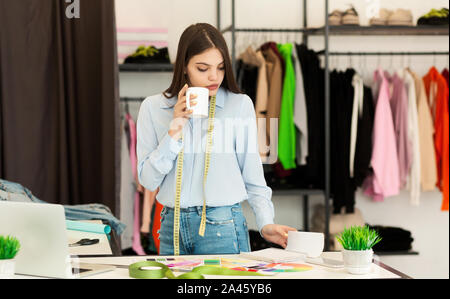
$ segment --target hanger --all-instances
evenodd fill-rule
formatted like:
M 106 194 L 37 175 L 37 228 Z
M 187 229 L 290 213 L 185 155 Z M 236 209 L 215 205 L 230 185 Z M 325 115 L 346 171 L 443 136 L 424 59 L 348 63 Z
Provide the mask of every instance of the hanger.
M 361 77 L 364 78 L 364 77 L 366 73 L 366 56 L 361 54 L 359 56 L 359 65 Z
M 128 101 L 129 100 L 125 99 L 125 113 L 128 114 L 129 114 L 129 106 Z
M 347 69 L 350 68 L 354 68 L 353 66 L 352 53 L 350 52 L 348 52 L 348 62 Z
M 249 45 L 250 41 L 248 33 L 243 33 L 242 38 L 240 38 L 241 32 L 240 33 L 239 31 L 238 36 L 236 36 L 236 49 L 237 53 L 240 53 L 237 59 L 241 59 L 241 56 L 245 51 Z
M 257 43 L 257 37 L 258 33 L 256 32 L 252 34 L 251 37 L 251 41 L 250 46 L 251 44 L 252 49 L 254 49 L 258 46 L 256 45 Z
M 334 68 L 334 56 L 330 55 L 328 61 L 328 66 L 330 70 L 333 70 Z M 323 56 L 323 63 L 325 60 L 325 56 Z
M 339 55 L 337 55 L 335 56 L 336 70 L 339 70 L 340 68 L 341 62 L 340 64 L 341 60 L 341 56 Z
M 392 52 L 391 52 L 389 65 L 388 69 L 389 73 L 393 74 L 395 70 L 394 69 L 393 58 L 394 56 Z
M 265 37 L 265 33 L 264 32 L 260 32 L 258 35 L 258 41 L 257 46 L 259 50 L 260 46 L 264 44 L 266 39 Z

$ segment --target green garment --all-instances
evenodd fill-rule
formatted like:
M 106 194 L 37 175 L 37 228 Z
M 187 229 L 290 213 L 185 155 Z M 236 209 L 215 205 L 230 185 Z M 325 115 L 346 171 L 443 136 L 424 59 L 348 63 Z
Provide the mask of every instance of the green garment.
M 277 44 L 277 47 L 281 55 L 285 62 L 285 75 L 283 84 L 282 95 L 280 110 L 278 148 L 278 157 L 284 169 L 288 170 L 291 169 L 296 168 L 296 129 L 294 121 L 294 104 L 296 85 L 296 80 L 294 67 L 292 59 L 292 54 L 293 46 L 290 42 L 285 44 Z

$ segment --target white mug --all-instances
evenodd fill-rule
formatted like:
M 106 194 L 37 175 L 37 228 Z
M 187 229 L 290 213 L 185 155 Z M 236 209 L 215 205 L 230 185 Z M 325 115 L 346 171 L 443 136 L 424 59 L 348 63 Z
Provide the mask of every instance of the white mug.
M 196 94 L 197 96 L 196 100 L 197 104 L 193 106 L 192 107 L 193 110 L 192 117 L 198 117 L 203 118 L 208 117 L 209 113 L 208 109 L 209 99 L 209 89 L 201 87 L 190 87 L 187 89 L 186 96 L 186 101 L 187 109 L 191 109 L 190 100 L 190 95 L 192 94 Z
M 316 232 L 310 232 L 288 231 L 288 240 L 286 250 L 291 251 L 302 253 L 309 257 L 314 258 L 318 257 L 322 254 L 324 246 L 324 234 Z

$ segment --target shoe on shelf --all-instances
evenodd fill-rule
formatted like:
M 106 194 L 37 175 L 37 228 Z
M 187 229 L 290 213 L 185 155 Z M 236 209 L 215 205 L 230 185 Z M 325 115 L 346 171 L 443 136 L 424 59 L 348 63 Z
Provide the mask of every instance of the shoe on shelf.
M 171 63 L 169 56 L 168 49 L 167 47 L 161 48 L 158 49 L 151 45 L 147 47 L 141 45 L 136 49 L 134 53 L 130 54 L 129 56 L 125 58 L 124 63 L 139 63 L 137 64 L 144 63 Z
M 343 12 L 339 10 L 335 10 L 329 14 L 328 17 L 328 22 L 330 26 L 338 26 L 342 24 L 342 17 L 344 13 L 345 12 Z
M 388 24 L 388 20 L 389 18 L 393 13 L 394 12 L 385 8 L 381 8 L 379 11 L 378 17 L 374 17 L 369 20 L 369 24 L 372 26 L 385 26 Z
M 412 15 L 411 10 L 405 9 L 400 9 L 402 8 L 398 9 L 394 12 L 388 17 L 387 25 L 392 26 L 413 26 L 413 19 Z
M 344 12 L 342 18 L 342 25 L 360 25 L 359 20 L 359 16 L 352 4 L 350 8 L 345 11 Z
M 447 8 L 443 8 L 439 10 L 435 9 L 432 9 L 426 14 L 422 16 L 418 19 L 417 25 L 429 25 L 438 26 L 449 25 L 449 9 Z

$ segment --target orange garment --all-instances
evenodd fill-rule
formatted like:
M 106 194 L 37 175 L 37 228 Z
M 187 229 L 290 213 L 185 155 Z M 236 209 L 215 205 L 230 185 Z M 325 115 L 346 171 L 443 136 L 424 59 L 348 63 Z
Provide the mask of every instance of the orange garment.
M 435 67 L 432 67 L 429 71 L 427 75 L 423 77 L 424 83 L 428 97 L 429 104 L 432 110 L 432 114 L 434 119 L 434 125 L 435 129 L 434 140 L 436 154 L 437 172 L 438 179 L 437 186 L 443 193 L 443 200 L 441 210 L 448 211 L 449 207 L 449 106 L 448 102 L 449 96 L 449 91 L 447 83 L 444 77 L 439 73 Z
M 156 191 L 151 191 L 147 189 L 144 188 L 144 196 L 142 210 L 142 218 L 140 232 L 143 233 L 149 233 L 151 222 L 151 218 L 152 208 L 154 204 L 156 197 L 157 192 Z
M 160 243 L 159 236 L 159 232 L 161 224 L 161 217 L 160 217 L 162 209 L 163 209 L 163 205 L 161 204 L 156 200 L 155 203 L 154 216 L 153 220 L 152 233 L 154 243 L 158 253 L 159 254 Z M 158 188 L 155 192 L 155 197 L 159 190 L 159 186 Z

